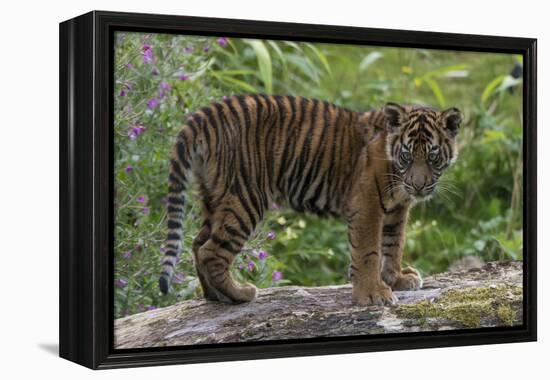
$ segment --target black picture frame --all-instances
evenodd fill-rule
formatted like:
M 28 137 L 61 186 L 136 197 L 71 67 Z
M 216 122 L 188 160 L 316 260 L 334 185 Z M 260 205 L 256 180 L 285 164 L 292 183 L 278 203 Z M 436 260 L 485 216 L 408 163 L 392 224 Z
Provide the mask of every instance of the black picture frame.
M 537 336 L 536 261 L 536 147 L 536 63 L 537 39 L 393 30 L 241 20 L 94 11 L 60 23 L 60 325 L 60 356 L 93 369 L 314 355 L 406 349 L 535 341 Z M 523 58 L 523 105 L 524 267 L 524 296 L 523 325 L 509 328 L 492 328 L 424 333 L 395 334 L 380 336 L 299 340 L 149 349 L 113 350 L 113 264 L 112 256 L 113 228 L 113 36 L 115 31 L 127 31 L 211 35 L 373 45 L 378 46 L 407 47 L 521 54 Z

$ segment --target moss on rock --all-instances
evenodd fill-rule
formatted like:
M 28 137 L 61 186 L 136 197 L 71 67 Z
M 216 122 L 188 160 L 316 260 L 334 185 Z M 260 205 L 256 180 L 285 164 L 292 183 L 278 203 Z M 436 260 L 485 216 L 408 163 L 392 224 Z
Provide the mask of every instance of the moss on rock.
M 434 300 L 423 300 L 413 304 L 400 305 L 396 310 L 396 314 L 403 318 L 417 321 L 420 325 L 425 325 L 428 318 L 443 318 L 455 322 L 464 327 L 472 328 L 479 327 L 482 319 L 494 320 L 496 324 L 511 326 L 519 322 L 517 313 L 513 307 L 514 301 L 521 300 L 523 290 L 521 286 L 509 285 L 501 285 L 493 287 L 476 287 L 461 289 L 452 289 L 447 291 L 441 296 Z

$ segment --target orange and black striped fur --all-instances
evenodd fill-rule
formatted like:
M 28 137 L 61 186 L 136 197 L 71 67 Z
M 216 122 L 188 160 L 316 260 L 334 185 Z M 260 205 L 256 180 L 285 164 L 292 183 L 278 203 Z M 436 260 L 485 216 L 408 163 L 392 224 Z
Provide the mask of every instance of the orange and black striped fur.
M 229 267 L 272 202 L 288 205 L 296 211 L 343 217 L 347 222 L 349 243 L 352 255 L 350 273 L 353 286 L 353 301 L 361 305 L 394 303 L 396 299 L 391 289 L 418 289 L 422 283 L 419 273 L 414 268 L 401 268 L 407 216 L 410 205 L 433 194 L 439 176 L 457 157 L 455 138 L 462 117 L 456 107 L 440 112 L 428 107 L 398 105 L 391 103 L 378 110 L 363 113 L 355 112 L 318 100 L 288 96 L 270 96 L 258 94 L 232 97 L 212 104 L 188 115 L 184 126 L 177 136 L 170 162 L 166 250 L 159 282 L 161 292 L 167 293 L 181 249 L 185 189 L 191 174 L 199 187 L 202 200 L 204 222 L 192 248 L 198 276 L 206 299 L 228 302 L 245 302 L 255 298 L 256 289 L 253 285 L 237 283 L 230 274 Z

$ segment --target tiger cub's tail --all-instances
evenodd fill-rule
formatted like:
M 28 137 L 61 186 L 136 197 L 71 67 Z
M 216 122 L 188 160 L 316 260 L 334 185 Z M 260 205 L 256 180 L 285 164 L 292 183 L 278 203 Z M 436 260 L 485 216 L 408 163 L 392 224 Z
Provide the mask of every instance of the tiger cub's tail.
M 185 202 L 185 191 L 187 187 L 188 175 L 192 166 L 192 161 L 195 154 L 194 142 L 189 132 L 189 128 L 187 125 L 182 128 L 172 149 L 169 171 L 167 207 L 167 226 L 168 230 L 165 245 L 165 253 L 161 263 L 161 271 L 159 279 L 159 286 L 160 290 L 163 294 L 167 294 L 169 290 L 172 278 L 175 272 L 175 268 L 182 250 L 182 224 Z

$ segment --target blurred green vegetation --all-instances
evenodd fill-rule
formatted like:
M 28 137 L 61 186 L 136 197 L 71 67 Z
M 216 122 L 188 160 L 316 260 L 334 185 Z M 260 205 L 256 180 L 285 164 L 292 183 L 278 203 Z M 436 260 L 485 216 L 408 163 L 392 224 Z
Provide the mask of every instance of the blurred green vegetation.
M 168 296 L 160 296 L 157 283 L 165 235 L 165 203 L 169 151 L 186 113 L 228 95 L 257 92 L 298 95 L 322 99 L 359 111 L 381 106 L 388 101 L 461 108 L 465 120 L 458 138 L 461 151 L 459 158 L 442 180 L 447 191 L 414 208 L 408 226 L 405 261 L 419 269 L 424 275 L 444 271 L 456 260 L 467 255 L 474 255 L 486 260 L 522 259 L 522 99 L 521 80 L 508 75 L 515 66 L 521 64 L 521 57 L 503 54 L 251 40 L 227 38 L 128 33 L 117 33 L 115 40 L 115 309 L 117 317 L 167 305 L 196 295 L 199 291 L 190 252 L 191 243 L 200 223 L 198 201 L 191 193 L 184 225 L 184 249 L 171 292 Z M 233 270 L 239 280 L 252 282 L 261 287 L 285 284 L 306 285 L 338 284 L 346 282 L 349 255 L 344 224 L 338 220 L 299 214 L 274 207 L 239 257 Z

